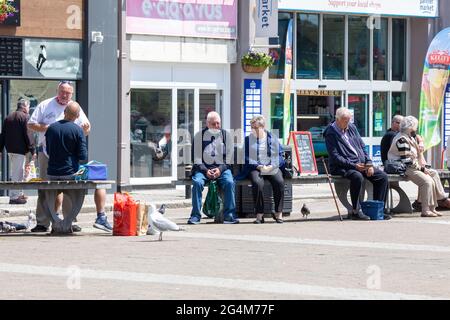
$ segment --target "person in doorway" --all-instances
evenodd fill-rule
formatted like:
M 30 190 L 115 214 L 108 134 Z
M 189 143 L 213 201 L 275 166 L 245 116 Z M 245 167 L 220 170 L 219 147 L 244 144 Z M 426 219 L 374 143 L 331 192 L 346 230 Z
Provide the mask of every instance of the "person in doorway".
M 351 124 L 352 113 L 346 107 L 341 107 L 336 110 L 336 120 L 327 127 L 324 132 L 325 140 L 329 156 L 329 162 L 331 174 L 342 176 L 350 180 L 350 192 L 353 211 L 349 214 L 349 218 L 358 220 L 369 220 L 370 218 L 362 212 L 360 204 L 360 196 L 362 192 L 364 179 L 368 179 L 373 185 L 373 199 L 385 202 L 388 188 L 388 176 L 382 171 L 373 167 L 372 162 L 365 149 L 365 145 L 361 138 L 355 125 Z M 384 219 L 390 219 L 390 216 L 385 214 Z
M 235 224 L 240 222 L 236 217 L 235 194 L 235 183 L 227 159 L 233 153 L 233 142 L 230 134 L 221 128 L 221 120 L 220 115 L 216 112 L 209 112 L 206 121 L 207 127 L 195 135 L 192 147 L 192 158 L 194 162 L 192 170 L 192 209 L 188 224 L 199 224 L 201 219 L 202 193 L 206 182 L 213 180 L 217 180 L 219 187 L 223 189 L 225 194 L 224 201 L 224 224 Z
M 24 169 L 26 161 L 26 155 L 30 152 L 34 154 L 34 147 L 30 140 L 27 124 L 29 117 L 29 101 L 24 99 L 20 99 L 17 105 L 17 110 L 6 117 L 3 124 L 0 139 L 0 154 L 6 147 L 10 163 L 11 181 L 19 182 L 23 181 L 24 175 Z M 9 204 L 26 204 L 27 199 L 22 190 L 11 190 Z
M 46 146 L 45 133 L 50 125 L 58 121 L 63 119 L 65 109 L 72 98 L 73 92 L 73 87 L 71 81 L 63 81 L 58 84 L 57 92 L 57 96 L 46 100 L 40 103 L 36 108 L 28 123 L 29 128 L 39 133 L 38 142 L 38 163 L 40 174 L 42 179 L 47 179 L 48 157 L 46 153 Z M 108 232 L 112 231 L 112 227 L 108 222 L 105 214 L 106 190 L 102 189 L 97 189 L 94 194 L 94 199 L 97 211 L 97 218 L 94 223 L 94 227 Z M 42 207 L 42 203 L 38 202 L 36 212 L 37 226 L 30 231 L 35 232 L 47 232 L 50 222 L 48 218 L 44 213 Z M 89 134 L 91 127 L 89 120 L 81 108 L 79 116 L 74 122 L 83 130 L 85 137 Z M 63 199 L 61 194 L 58 198 L 57 207 L 59 211 L 62 207 L 62 203 Z M 81 231 L 81 228 L 74 224 L 72 229 L 76 232 Z
M 36 67 L 37 71 L 41 72 L 40 71 L 43 65 L 47 60 L 46 46 L 44 45 L 40 45 L 40 51 L 37 62 Z

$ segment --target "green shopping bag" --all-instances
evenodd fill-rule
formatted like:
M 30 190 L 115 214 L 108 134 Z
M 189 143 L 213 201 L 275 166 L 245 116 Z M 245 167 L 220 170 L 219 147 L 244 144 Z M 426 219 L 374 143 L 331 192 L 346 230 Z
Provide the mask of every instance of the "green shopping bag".
M 219 194 L 217 183 L 217 181 L 210 181 L 209 184 L 208 191 L 202 210 L 205 215 L 211 218 L 214 218 L 216 222 L 220 222 L 221 218 L 223 219 L 223 202 Z

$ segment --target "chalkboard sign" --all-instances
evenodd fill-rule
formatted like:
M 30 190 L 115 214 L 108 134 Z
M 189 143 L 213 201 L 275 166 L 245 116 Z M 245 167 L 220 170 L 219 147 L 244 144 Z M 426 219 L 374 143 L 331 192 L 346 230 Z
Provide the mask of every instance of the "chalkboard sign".
M 289 136 L 288 144 L 292 144 L 295 151 L 293 154 L 294 158 L 294 164 L 297 163 L 297 169 L 300 175 L 311 174 L 318 174 L 318 172 L 312 140 L 311 133 L 306 131 L 292 131 Z
M 0 76 L 22 76 L 23 62 L 23 44 L 22 39 L 16 38 L 6 38 L 0 37 Z

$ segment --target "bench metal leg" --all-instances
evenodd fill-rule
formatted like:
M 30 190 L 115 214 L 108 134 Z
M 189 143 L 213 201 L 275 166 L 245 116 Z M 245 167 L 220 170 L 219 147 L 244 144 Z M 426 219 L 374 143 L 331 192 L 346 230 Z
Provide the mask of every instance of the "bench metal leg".
M 389 210 L 393 213 L 411 213 L 413 212 L 410 200 L 406 193 L 404 191 L 400 186 L 398 181 L 394 181 L 389 183 L 389 188 L 397 191 L 400 197 L 400 200 L 397 206 L 390 209 L 392 210 Z M 392 206 L 393 206 L 392 193 L 391 189 L 390 191 L 391 199 Z
M 39 197 L 45 214 L 52 223 L 52 232 L 64 234 L 65 233 L 72 233 L 72 223 L 78 214 L 84 202 L 84 198 L 87 190 L 79 189 L 77 190 L 43 190 L 39 193 Z M 64 194 L 63 208 L 64 216 L 64 220 L 60 219 L 56 214 L 54 207 L 57 194 L 62 191 Z

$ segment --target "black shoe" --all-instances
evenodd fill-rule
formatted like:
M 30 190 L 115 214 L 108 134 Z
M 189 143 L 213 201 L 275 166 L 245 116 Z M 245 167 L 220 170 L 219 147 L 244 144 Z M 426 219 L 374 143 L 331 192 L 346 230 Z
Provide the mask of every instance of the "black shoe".
M 48 230 L 48 228 L 44 226 L 40 225 L 37 225 L 37 226 L 29 231 L 34 232 L 47 232 Z
M 266 221 L 264 221 L 264 217 L 260 220 L 257 219 L 252 223 L 257 224 L 262 224 Z
M 371 220 L 369 219 L 371 218 L 366 215 L 360 210 L 358 212 L 354 213 L 351 214 L 351 219 L 354 220 L 362 220 L 366 221 Z
M 422 208 L 421 203 L 416 200 L 412 203 L 412 208 L 413 208 L 415 212 L 421 212 L 422 210 Z
M 73 224 L 72 227 L 72 232 L 81 232 L 82 230 L 82 228 L 77 225 Z
M 9 202 L 9 204 L 26 204 L 27 202 L 28 201 L 23 198 L 18 198 L 16 199 L 11 199 Z
M 385 220 L 389 220 L 393 217 L 392 216 L 388 214 L 384 214 L 383 219 Z

